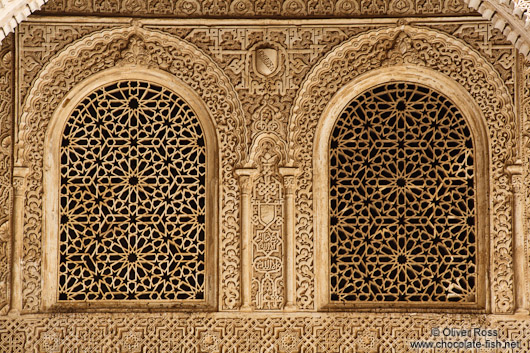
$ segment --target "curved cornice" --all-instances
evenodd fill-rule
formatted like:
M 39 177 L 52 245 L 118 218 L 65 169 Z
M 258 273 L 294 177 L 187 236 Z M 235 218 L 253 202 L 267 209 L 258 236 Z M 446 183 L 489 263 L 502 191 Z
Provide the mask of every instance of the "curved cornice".
M 523 55 L 528 56 L 530 52 L 530 0 L 463 0 L 469 7 L 476 10 L 493 23 L 495 27 L 502 31 L 506 38 L 512 42 Z M 48 0 L 0 0 L 0 43 L 7 34 L 13 31 L 16 26 L 27 18 L 32 13 L 38 10 Z

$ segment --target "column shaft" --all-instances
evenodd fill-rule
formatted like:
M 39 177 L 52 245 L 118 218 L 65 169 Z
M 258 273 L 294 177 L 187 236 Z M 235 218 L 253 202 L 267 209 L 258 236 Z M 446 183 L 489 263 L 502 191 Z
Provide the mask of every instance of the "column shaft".
M 251 194 L 253 186 L 253 177 L 256 171 L 255 169 L 251 168 L 237 169 L 235 174 L 239 176 L 241 199 L 240 225 L 241 227 L 241 304 L 240 311 L 252 311 L 251 294 L 252 259 L 252 241 L 251 236 L 252 232 L 251 213 Z
M 284 202 L 285 216 L 284 220 L 285 254 L 285 286 L 286 290 L 285 297 L 286 300 L 284 308 L 285 311 L 296 311 L 296 272 L 295 261 L 296 253 L 295 249 L 296 245 L 295 238 L 295 196 L 297 168 L 289 167 L 280 168 L 280 172 L 283 176 L 285 193 Z
M 513 227 L 512 232 L 513 236 L 512 240 L 513 256 L 514 285 L 515 307 L 515 312 L 519 314 L 529 314 L 528 310 L 526 288 L 526 265 L 525 257 L 524 218 L 524 193 L 523 168 L 522 164 L 515 164 L 507 167 L 507 172 L 511 174 L 512 182 L 513 218 L 512 225 Z
M 25 177 L 27 173 L 27 168 L 19 167 L 15 167 L 13 179 L 14 193 L 13 216 L 13 228 L 12 259 L 11 266 L 12 270 L 11 279 L 11 302 L 10 308 L 11 312 L 17 313 L 21 311 L 23 302 L 22 293 L 22 273 L 23 251 L 23 238 L 24 216 Z

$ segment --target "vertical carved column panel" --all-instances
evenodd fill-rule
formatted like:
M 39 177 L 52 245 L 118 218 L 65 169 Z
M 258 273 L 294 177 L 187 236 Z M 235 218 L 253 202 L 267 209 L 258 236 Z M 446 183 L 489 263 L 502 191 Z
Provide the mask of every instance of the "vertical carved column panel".
M 235 171 L 239 178 L 241 198 L 241 207 L 240 211 L 241 227 L 241 283 L 241 305 L 240 309 L 244 311 L 250 311 L 252 307 L 251 304 L 251 275 L 252 263 L 251 256 L 252 252 L 251 245 L 252 228 L 251 217 L 251 195 L 253 187 L 253 180 L 256 170 L 253 168 L 244 168 Z
M 13 248 L 12 253 L 13 257 L 11 262 L 12 266 L 11 283 L 11 311 L 18 312 L 22 311 L 22 278 L 23 256 L 23 242 L 24 200 L 26 189 L 26 179 L 28 169 L 23 167 L 15 167 L 13 173 L 14 198 L 13 207 L 13 218 L 12 222 L 13 230 Z
M 285 265 L 286 297 L 285 310 L 288 311 L 296 311 L 297 307 L 296 302 L 296 271 L 295 258 L 296 254 L 295 243 L 295 202 L 296 180 L 297 168 L 291 167 L 282 167 L 278 170 L 283 177 L 284 187 L 284 201 L 285 219 L 284 223 L 285 237 Z
M 507 171 L 511 176 L 512 185 L 513 219 L 513 224 L 512 228 L 513 238 L 512 242 L 513 246 L 514 291 L 515 303 L 515 309 L 516 313 L 524 314 L 528 314 L 527 296 L 526 289 L 526 268 L 527 266 L 525 258 L 525 240 L 523 222 L 524 206 L 523 197 L 524 193 L 523 184 L 523 167 L 522 163 L 507 166 Z
M 5 314 L 9 309 L 10 283 L 10 262 L 12 249 L 11 226 L 12 184 L 12 127 L 13 99 L 13 84 L 12 86 L 14 54 L 13 36 L 11 35 L 4 40 L 0 49 L 0 314 Z
M 283 202 L 283 187 L 278 168 L 280 157 L 275 150 L 272 142 L 268 141 L 262 144 L 257 159 L 259 174 L 256 179 L 252 200 L 252 225 L 253 229 L 252 250 L 252 301 L 255 308 L 259 310 L 283 309 L 284 301 L 284 286 L 283 263 L 284 254 L 283 235 L 283 221 L 284 217 Z
M 524 225 L 525 229 L 530 229 L 530 153 L 530 61 L 526 60 L 521 60 L 521 67 L 519 75 L 519 82 L 521 83 L 520 100 L 520 113 L 522 121 L 522 136 L 521 138 L 522 148 L 523 174 L 522 180 L 523 184 L 523 193 L 522 198 L 524 201 Z M 530 259 L 528 253 L 528 236 L 525 236 L 525 261 L 527 273 L 526 281 L 525 279 L 527 293 L 530 293 L 530 282 L 528 278 L 530 275 Z

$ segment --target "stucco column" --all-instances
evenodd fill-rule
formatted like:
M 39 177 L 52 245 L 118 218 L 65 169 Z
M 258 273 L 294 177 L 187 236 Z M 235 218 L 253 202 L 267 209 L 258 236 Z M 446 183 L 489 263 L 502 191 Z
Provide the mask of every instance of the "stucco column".
M 284 208 L 285 212 L 284 225 L 285 263 L 284 273 L 285 275 L 286 290 L 285 294 L 286 300 L 284 308 L 285 311 L 296 311 L 296 282 L 295 259 L 295 197 L 297 168 L 293 167 L 283 167 L 278 170 L 283 177 L 284 189 Z
M 252 232 L 251 213 L 251 195 L 253 187 L 253 179 L 257 172 L 256 168 L 242 168 L 235 171 L 236 175 L 239 176 L 240 193 L 241 201 L 240 216 L 241 238 L 241 302 L 240 311 L 252 311 L 251 298 L 251 287 L 252 265 L 252 245 L 251 236 Z
M 23 250 L 23 237 L 24 215 L 24 199 L 26 187 L 25 178 L 28 172 L 28 167 L 15 167 L 13 173 L 14 200 L 13 211 L 13 235 L 12 258 L 11 296 L 10 311 L 14 313 L 19 313 L 22 309 L 22 272 Z
M 524 217 L 524 191 L 523 166 L 520 162 L 506 167 L 506 172 L 511 175 L 512 187 L 512 200 L 513 204 L 512 229 L 513 238 L 512 242 L 513 254 L 514 285 L 515 307 L 516 314 L 523 314 L 527 315 L 529 313 L 528 308 L 526 288 L 526 269 L 527 265 L 525 259 Z

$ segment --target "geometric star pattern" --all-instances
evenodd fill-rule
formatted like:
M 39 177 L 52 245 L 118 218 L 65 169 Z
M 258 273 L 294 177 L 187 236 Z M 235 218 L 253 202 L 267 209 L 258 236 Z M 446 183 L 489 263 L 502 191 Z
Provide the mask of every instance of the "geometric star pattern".
M 366 91 L 355 99 L 343 110 L 332 131 L 329 154 L 330 238 L 330 298 L 332 303 L 401 302 L 419 303 L 450 302 L 476 302 L 477 268 L 476 206 L 473 137 L 462 114 L 448 98 L 429 88 L 414 83 L 400 82 L 384 84 Z
M 163 87 L 143 81 L 120 81 L 95 90 L 79 103 L 70 115 L 63 133 L 61 146 L 59 294 L 59 301 L 130 300 L 200 300 L 205 299 L 205 202 L 206 152 L 205 141 L 199 120 L 186 102 L 174 93 Z

